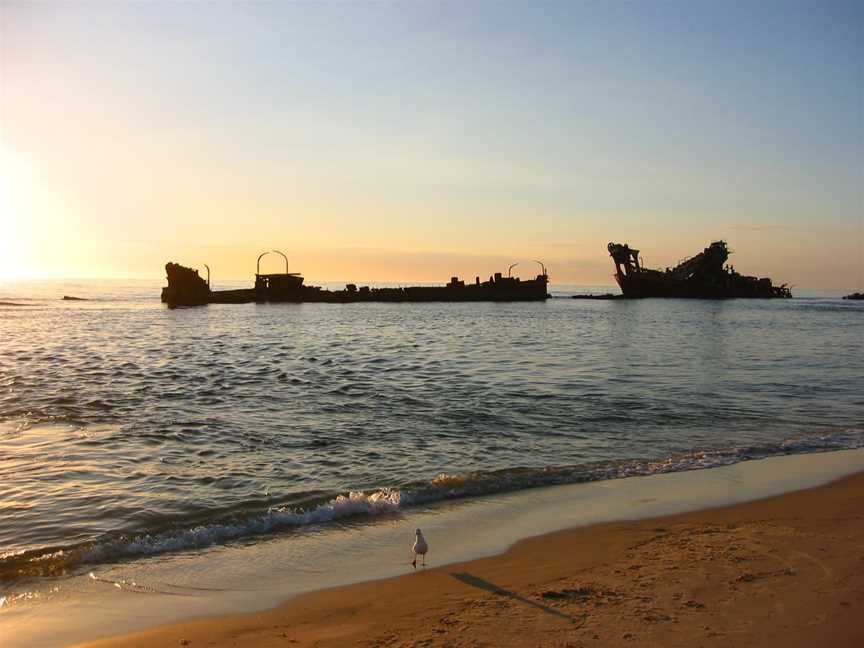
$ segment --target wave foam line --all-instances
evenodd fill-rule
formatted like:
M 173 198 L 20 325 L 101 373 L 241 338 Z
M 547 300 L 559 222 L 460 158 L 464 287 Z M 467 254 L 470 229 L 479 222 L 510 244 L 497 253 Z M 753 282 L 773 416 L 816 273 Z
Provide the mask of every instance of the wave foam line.
M 210 523 L 183 529 L 108 538 L 72 547 L 20 552 L 0 555 L 0 581 L 24 576 L 55 575 L 82 563 L 96 564 L 131 558 L 203 548 L 247 537 L 273 533 L 290 528 L 327 523 L 344 518 L 360 516 L 368 517 L 396 513 L 410 507 L 438 501 L 522 490 L 535 487 L 577 483 L 703 469 L 730 465 L 744 461 L 784 455 L 858 448 L 864 447 L 864 429 L 850 429 L 787 439 L 781 443 L 758 446 L 723 448 L 680 453 L 663 459 L 633 459 L 544 468 L 518 468 L 463 474 L 441 473 L 431 481 L 409 485 L 401 489 L 385 488 L 370 492 L 352 492 L 342 495 L 307 510 L 279 507 L 230 523 Z
M 182 531 L 169 531 L 152 535 L 148 534 L 131 540 L 122 538 L 98 544 L 85 551 L 82 556 L 83 562 L 96 563 L 115 558 L 158 554 L 189 549 L 202 548 L 248 536 L 267 534 L 287 528 L 326 523 L 341 518 L 363 515 L 371 516 L 400 510 L 401 492 L 392 488 L 370 493 L 356 492 L 337 496 L 334 500 L 307 511 L 296 511 L 292 509 L 272 509 L 266 513 L 235 524 L 218 524 L 202 525 Z

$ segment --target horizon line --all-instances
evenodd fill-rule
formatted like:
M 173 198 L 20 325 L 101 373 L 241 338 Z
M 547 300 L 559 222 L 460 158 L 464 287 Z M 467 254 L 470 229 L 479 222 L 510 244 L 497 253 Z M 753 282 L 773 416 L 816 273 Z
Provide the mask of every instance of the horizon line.
M 121 282 L 126 281 L 164 281 L 166 277 L 140 276 L 126 276 L 122 277 L 90 275 L 86 276 L 64 276 L 0 277 L 0 285 L 7 283 L 48 281 L 46 282 L 103 281 Z M 431 281 L 394 279 L 311 279 L 315 282 L 326 283 L 353 283 L 358 285 L 369 284 L 394 283 L 400 284 L 411 283 L 439 283 L 446 284 L 446 280 Z M 811 287 L 804 285 L 790 285 L 791 289 L 810 291 L 860 291 L 862 287 L 846 286 Z M 556 282 L 550 281 L 550 285 L 586 287 L 617 287 L 614 281 L 606 283 Z M 226 282 L 245 281 L 249 278 L 230 277 L 219 280 Z M 614 280 L 614 275 L 609 277 Z

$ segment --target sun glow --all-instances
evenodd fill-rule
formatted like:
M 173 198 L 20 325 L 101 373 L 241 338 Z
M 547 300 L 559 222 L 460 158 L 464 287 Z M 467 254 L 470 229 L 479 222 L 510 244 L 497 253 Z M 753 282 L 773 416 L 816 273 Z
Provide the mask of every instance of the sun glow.
M 23 241 L 23 225 L 18 204 L 18 188 L 21 181 L 10 156 L 4 151 L 0 155 L 0 279 L 10 279 L 18 277 L 19 256 Z
M 0 279 L 16 279 L 41 275 L 33 257 L 35 247 L 39 244 L 37 223 L 53 219 L 61 205 L 51 191 L 44 186 L 34 169 L 23 160 L 14 156 L 8 149 L 0 149 Z

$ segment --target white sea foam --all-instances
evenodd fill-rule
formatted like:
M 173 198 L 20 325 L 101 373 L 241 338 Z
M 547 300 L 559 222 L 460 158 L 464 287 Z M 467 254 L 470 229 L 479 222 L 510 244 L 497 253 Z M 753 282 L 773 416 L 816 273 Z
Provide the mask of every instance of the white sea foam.
M 85 547 L 61 549 L 28 556 L 8 555 L 0 563 L 0 571 L 23 558 L 33 569 L 39 564 L 61 561 L 68 566 L 76 562 L 95 563 L 209 547 L 246 537 L 274 533 L 291 528 L 324 524 L 347 517 L 393 514 L 412 506 L 444 500 L 512 491 L 535 487 L 704 469 L 773 456 L 864 447 L 864 429 L 849 429 L 792 438 L 775 445 L 711 449 L 673 455 L 661 460 L 626 460 L 557 467 L 525 468 L 463 474 L 441 473 L 430 481 L 401 488 L 385 488 L 369 492 L 350 492 L 308 509 L 273 507 L 264 512 L 231 522 L 219 522 L 132 536 L 123 536 L 96 542 Z
M 401 493 L 395 489 L 384 489 L 373 493 L 351 492 L 347 495 L 340 495 L 327 503 L 305 511 L 288 508 L 274 508 L 265 513 L 234 524 L 220 524 L 200 525 L 189 529 L 142 536 L 129 540 L 121 538 L 93 546 L 83 554 L 83 561 L 91 563 L 124 556 L 152 555 L 219 544 L 247 536 L 271 533 L 286 528 L 326 523 L 341 518 L 362 515 L 375 515 L 397 511 L 400 507 Z

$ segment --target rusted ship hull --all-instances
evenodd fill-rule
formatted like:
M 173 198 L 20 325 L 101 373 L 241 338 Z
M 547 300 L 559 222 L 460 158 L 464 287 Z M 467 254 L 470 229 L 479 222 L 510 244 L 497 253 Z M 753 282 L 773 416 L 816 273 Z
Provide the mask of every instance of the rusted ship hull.
M 319 303 L 392 302 L 458 302 L 481 301 L 540 301 L 548 298 L 548 276 L 544 273 L 530 280 L 502 276 L 499 272 L 483 283 L 477 278 L 474 283 L 466 283 L 454 277 L 446 286 L 385 288 L 358 287 L 350 283 L 344 290 L 328 290 L 320 287 L 303 285 L 303 278 L 296 274 L 256 275 L 255 287 L 248 289 L 213 291 L 205 280 L 198 275 L 199 271 L 172 263 L 166 265 L 168 284 L 162 291 L 161 300 L 171 306 L 189 306 L 216 303 L 233 304 L 258 302 Z
M 638 250 L 632 249 L 626 244 L 609 243 L 608 249 L 616 268 L 615 277 L 624 297 L 631 298 L 653 297 L 666 298 L 691 298 L 714 299 L 741 298 L 791 298 L 791 291 L 786 285 L 774 286 L 770 278 L 760 278 L 738 274 L 731 266 L 725 266 L 729 253 L 725 241 L 718 241 L 711 244 L 700 253 L 665 271 L 643 268 Z
M 618 282 L 624 296 L 631 298 L 647 297 L 674 298 L 722 299 L 735 298 L 773 298 L 788 297 L 791 295 L 778 293 L 770 287 L 765 287 L 750 285 L 739 285 L 709 282 L 699 280 L 695 281 L 681 281 L 645 276 L 639 277 L 626 278 Z

